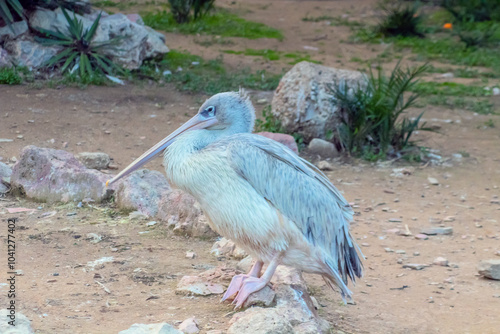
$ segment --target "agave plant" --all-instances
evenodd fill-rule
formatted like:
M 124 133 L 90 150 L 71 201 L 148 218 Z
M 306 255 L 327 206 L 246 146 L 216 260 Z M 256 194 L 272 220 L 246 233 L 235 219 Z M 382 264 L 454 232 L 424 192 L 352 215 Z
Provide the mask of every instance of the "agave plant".
M 110 58 L 102 53 L 103 48 L 113 46 L 121 37 L 114 38 L 103 42 L 93 42 L 101 16 L 100 13 L 90 28 L 84 29 L 82 20 L 78 19 L 73 11 L 73 16 L 72 18 L 64 8 L 61 8 L 68 24 L 67 30 L 67 34 L 58 31 L 56 32 L 40 28 L 37 30 L 46 37 L 36 37 L 37 41 L 44 45 L 55 45 L 64 46 L 63 50 L 49 60 L 45 65 L 50 67 L 62 64 L 61 71 L 62 72 L 79 70 L 80 77 L 91 77 L 97 72 L 102 74 L 123 73 L 123 69 L 112 61 Z
M 14 19 L 13 12 L 22 17 L 23 17 L 23 7 L 19 0 L 0 0 L 0 18 L 3 19 L 8 26 L 11 26 L 14 21 Z

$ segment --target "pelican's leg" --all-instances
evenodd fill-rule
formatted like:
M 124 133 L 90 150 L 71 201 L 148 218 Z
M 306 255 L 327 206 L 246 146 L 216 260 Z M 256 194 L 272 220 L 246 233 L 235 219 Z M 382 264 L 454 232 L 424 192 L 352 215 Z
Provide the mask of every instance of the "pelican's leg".
M 240 308 L 249 296 L 251 294 L 260 290 L 266 286 L 270 281 L 277 267 L 280 263 L 283 255 L 282 253 L 278 253 L 273 259 L 268 266 L 265 272 L 260 278 L 256 277 L 250 277 L 245 280 L 241 288 L 238 293 L 237 297 L 234 299 L 233 304 L 237 304 L 235 308 Z
M 252 277 L 256 278 L 260 277 L 260 274 L 263 266 L 263 262 L 259 260 L 255 262 L 255 263 L 248 274 L 242 274 L 236 275 L 232 278 L 231 282 L 222 299 L 221 302 L 224 301 L 239 291 L 243 283 L 247 278 Z

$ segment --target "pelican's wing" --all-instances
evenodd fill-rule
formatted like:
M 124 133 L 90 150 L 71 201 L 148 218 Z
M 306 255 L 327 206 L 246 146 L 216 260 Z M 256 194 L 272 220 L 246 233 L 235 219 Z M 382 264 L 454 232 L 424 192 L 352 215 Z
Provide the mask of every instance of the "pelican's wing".
M 328 264 L 341 275 L 345 283 L 348 275 L 354 282 L 356 276 L 361 277 L 363 267 L 356 251 L 358 247 L 352 239 L 349 232 L 349 223 L 352 219 L 353 211 L 351 207 L 340 193 L 324 174 L 309 162 L 301 158 L 285 146 L 273 140 L 258 135 L 246 134 L 237 134 L 227 138 L 226 146 L 229 162 L 236 172 L 253 186 L 255 190 L 268 200 L 284 215 L 295 223 L 310 243 L 321 248 L 337 263 Z

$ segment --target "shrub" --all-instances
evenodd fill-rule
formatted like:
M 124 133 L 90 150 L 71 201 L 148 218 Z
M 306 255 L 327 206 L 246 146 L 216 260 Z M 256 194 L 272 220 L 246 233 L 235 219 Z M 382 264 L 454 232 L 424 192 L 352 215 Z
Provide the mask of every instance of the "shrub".
M 196 20 L 207 14 L 211 10 L 213 9 L 215 0 L 169 0 L 171 12 L 176 22 L 180 24 L 189 22 L 192 16 L 194 20 Z
M 84 30 L 82 21 L 78 19 L 73 12 L 73 19 L 62 7 L 62 11 L 68 23 L 68 34 L 66 35 L 59 31 L 57 32 L 41 29 L 38 30 L 46 37 L 37 37 L 36 40 L 44 45 L 59 45 L 65 48 L 49 60 L 45 65 L 49 67 L 62 64 L 61 72 L 69 71 L 71 73 L 79 68 L 80 77 L 93 77 L 96 73 L 103 74 L 112 74 L 116 72 L 122 73 L 123 70 L 108 57 L 102 53 L 102 48 L 110 46 L 117 42 L 120 38 L 115 38 L 108 41 L 100 42 L 92 42 L 94 37 L 100 20 L 101 14 L 96 18 L 91 27 Z
M 500 21 L 499 0 L 443 0 L 441 6 L 453 15 L 456 21 L 461 22 L 471 22 L 494 21 Z
M 375 160 L 379 158 L 384 158 L 388 155 L 393 156 L 404 155 L 405 151 L 412 146 L 410 139 L 415 130 L 424 129 L 419 123 L 423 113 L 413 120 L 403 116 L 407 109 L 413 106 L 418 98 L 418 94 L 413 94 L 405 99 L 405 93 L 411 90 L 418 81 L 417 78 L 427 71 L 427 65 L 414 68 L 401 69 L 398 63 L 389 77 L 385 76 L 380 68 L 376 77 L 370 68 L 367 87 L 359 87 L 352 91 L 342 82 L 337 86 L 330 87 L 339 107 L 340 126 L 336 129 L 338 145 L 344 150 L 356 155 L 361 155 L 370 160 Z
M 384 0 L 379 3 L 379 8 L 384 11 L 385 15 L 380 23 L 378 23 L 377 31 L 385 36 L 412 36 L 425 37 L 421 31 L 420 25 L 422 21 L 422 17 L 418 13 L 419 8 L 417 3 L 410 5 L 399 0 Z
M 22 78 L 19 74 L 15 67 L 11 67 L 13 68 L 1 68 L 0 71 L 0 84 L 15 85 L 19 84 L 22 82 Z

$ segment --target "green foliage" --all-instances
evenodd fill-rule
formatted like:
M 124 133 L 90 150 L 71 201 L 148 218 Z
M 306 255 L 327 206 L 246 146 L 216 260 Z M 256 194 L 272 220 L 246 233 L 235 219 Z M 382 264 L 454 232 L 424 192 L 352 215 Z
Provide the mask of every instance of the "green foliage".
M 456 22 L 471 22 L 494 21 L 500 21 L 500 12 L 499 8 L 500 4 L 498 0 L 443 0 L 441 6 L 451 13 L 455 19 Z
M 405 98 L 405 93 L 413 89 L 418 82 L 417 78 L 427 71 L 427 66 L 421 66 L 416 68 L 403 70 L 398 63 L 389 77 L 385 76 L 380 67 L 376 76 L 370 68 L 367 86 L 354 88 L 354 92 L 348 92 L 353 87 L 347 87 L 343 81 L 338 86 L 330 88 L 339 107 L 339 115 L 341 119 L 341 125 L 336 129 L 340 146 L 345 150 L 355 155 L 360 155 L 369 160 L 375 160 L 387 157 L 387 155 L 396 156 L 404 155 L 412 146 L 410 139 L 415 130 L 424 130 L 423 125 L 419 124 L 423 113 L 413 120 L 403 116 L 407 109 L 413 106 L 418 98 L 418 93 Z
M 4 67 L 5 68 L 0 68 L 0 84 L 14 85 L 21 84 L 23 80 L 19 73 L 16 69 L 15 67 L 10 68 Z
M 223 50 L 224 53 L 240 55 L 242 54 L 246 56 L 258 56 L 262 57 L 266 60 L 270 61 L 274 61 L 278 60 L 282 57 L 292 59 L 288 64 L 294 65 L 302 61 L 307 61 L 319 64 L 322 63 L 318 61 L 312 60 L 308 54 L 296 52 L 294 53 L 282 53 L 284 52 L 268 49 L 246 49 L 245 51 Z
M 77 18 L 75 13 L 73 13 L 73 19 L 62 7 L 62 11 L 68 23 L 68 30 L 67 34 L 60 32 L 51 31 L 39 28 L 39 32 L 46 36 L 44 37 L 37 37 L 36 40 L 44 45 L 59 45 L 65 47 L 62 51 L 48 61 L 45 66 L 51 67 L 62 64 L 61 72 L 72 71 L 78 67 L 81 78 L 87 77 L 92 78 L 96 72 L 102 74 L 112 74 L 115 72 L 123 73 L 122 69 L 112 61 L 109 57 L 102 54 L 102 49 L 115 43 L 120 39 L 116 38 L 103 42 L 92 42 L 94 37 L 100 20 L 101 14 L 96 18 L 91 27 L 84 30 L 82 21 Z
M 484 124 L 486 127 L 493 128 L 495 127 L 495 124 L 493 120 L 491 119 L 487 120 L 489 121 L 484 122 Z
M 274 90 L 278 85 L 281 75 L 270 74 L 263 70 L 255 72 L 253 72 L 248 69 L 242 69 L 231 71 L 226 70 L 221 58 L 210 60 L 206 60 L 198 56 L 173 50 L 171 50 L 160 62 L 152 61 L 145 63 L 135 75 L 139 77 L 147 77 L 159 81 L 174 82 L 179 90 L 193 92 L 201 92 L 210 95 L 223 91 L 236 90 L 241 86 L 246 88 L 260 90 Z M 164 75 L 162 74 L 167 70 L 172 73 Z
M 419 82 L 412 86 L 414 87 L 410 90 L 421 95 L 433 95 L 456 96 L 466 96 L 479 97 L 491 95 L 491 91 L 485 90 L 484 87 L 467 85 L 451 82 L 444 82 L 440 83 L 436 82 Z
M 284 133 L 284 130 L 282 126 L 280 121 L 271 113 L 271 106 L 269 105 L 263 109 L 262 114 L 263 119 L 255 119 L 255 132 L 267 132 L 280 133 Z
M 241 37 L 250 39 L 267 38 L 283 39 L 283 35 L 279 30 L 272 28 L 260 23 L 249 21 L 243 19 L 222 9 L 219 9 L 211 15 L 204 16 L 195 21 L 187 22 L 189 23 L 178 24 L 170 12 L 164 11 L 143 14 L 143 19 L 146 25 L 154 29 L 172 32 L 178 32 L 186 34 L 200 34 L 215 35 L 225 37 Z
M 378 32 L 385 36 L 413 36 L 424 37 L 420 26 L 423 18 L 418 14 L 419 7 L 416 1 L 412 6 L 400 0 L 384 0 L 379 3 L 379 7 L 384 11 L 385 15 L 381 22 L 377 25 L 377 32 Z
M 9 26 L 11 26 L 15 19 L 15 15 L 17 14 L 18 16 L 23 17 L 23 12 L 24 10 L 22 5 L 19 0 L 0 0 L 0 18 Z
M 466 46 L 467 48 L 483 46 L 488 46 L 493 40 L 495 34 L 498 29 L 499 25 L 487 21 L 487 25 L 480 28 L 475 24 L 467 24 L 465 23 L 455 24 L 453 31 Z
M 340 26 L 359 27 L 363 25 L 363 24 L 357 21 L 350 20 L 346 18 L 340 16 L 332 17 L 334 16 L 330 16 L 308 17 L 308 16 L 303 18 L 302 17 L 302 21 L 311 22 L 330 21 L 330 25 L 333 26 Z

